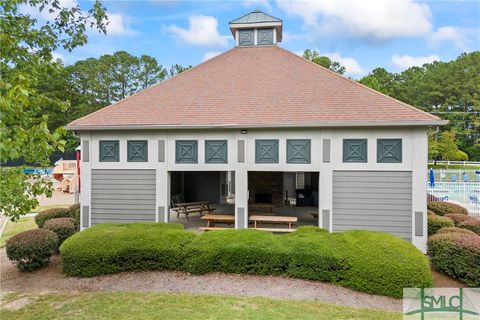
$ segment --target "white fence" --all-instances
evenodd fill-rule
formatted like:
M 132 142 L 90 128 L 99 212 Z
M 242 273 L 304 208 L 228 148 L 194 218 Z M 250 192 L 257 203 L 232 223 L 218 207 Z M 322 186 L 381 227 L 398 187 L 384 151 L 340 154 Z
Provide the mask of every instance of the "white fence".
M 480 182 L 435 182 L 435 186 L 431 186 L 427 182 L 427 192 L 432 195 L 436 197 L 441 199 L 441 201 L 446 201 L 459 204 L 459 205 L 463 206 L 469 210 L 469 214 L 475 216 L 480 216 Z
M 480 165 L 480 162 L 476 161 L 437 161 L 434 163 L 438 164 L 453 165 L 473 166 L 476 166 Z M 433 160 L 432 162 L 429 162 L 429 165 L 433 165 L 434 164 Z

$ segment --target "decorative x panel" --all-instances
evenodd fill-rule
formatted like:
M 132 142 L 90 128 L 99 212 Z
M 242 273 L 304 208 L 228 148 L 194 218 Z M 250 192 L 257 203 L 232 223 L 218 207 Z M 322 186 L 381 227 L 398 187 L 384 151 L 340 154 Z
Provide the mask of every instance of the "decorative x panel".
M 377 162 L 382 163 L 402 163 L 402 139 L 377 139 Z
M 179 140 L 177 141 L 176 142 L 176 163 L 197 163 L 198 161 L 198 144 L 196 140 Z
M 279 163 L 278 150 L 278 140 L 256 140 L 255 159 L 256 163 Z
M 128 141 L 127 146 L 127 154 L 128 152 L 127 158 L 129 162 L 147 162 L 148 160 L 148 142 L 145 140 L 141 140 L 139 141 Z
M 118 162 L 119 160 L 119 141 L 117 140 L 103 140 L 99 141 L 99 161 L 102 162 Z
M 367 162 L 367 139 L 343 139 L 343 162 Z
M 205 163 L 227 163 L 227 140 L 206 140 L 205 143 Z
M 287 163 L 311 163 L 311 144 L 309 139 L 287 139 Z
M 260 45 L 272 45 L 273 43 L 273 29 L 258 29 L 257 32 L 257 44 Z
M 242 46 L 253 46 L 254 42 L 254 34 L 253 30 L 249 29 L 247 30 L 239 30 L 239 45 Z

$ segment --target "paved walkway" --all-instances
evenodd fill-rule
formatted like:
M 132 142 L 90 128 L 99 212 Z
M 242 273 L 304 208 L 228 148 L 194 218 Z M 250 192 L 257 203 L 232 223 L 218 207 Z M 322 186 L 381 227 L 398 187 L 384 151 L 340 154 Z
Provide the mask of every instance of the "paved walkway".
M 153 271 L 149 272 L 127 273 L 89 278 L 80 278 L 66 277 L 61 270 L 61 262 L 59 257 L 54 257 L 50 266 L 31 273 L 19 273 L 6 257 L 5 251 L 3 248 L 0 252 L 1 271 L 0 278 L 3 293 L 10 291 L 35 293 L 85 291 L 149 291 L 167 293 L 213 294 L 243 296 L 259 296 L 282 299 L 315 300 L 346 306 L 361 308 L 367 308 L 400 311 L 402 307 L 401 300 L 380 296 L 370 295 L 327 283 L 274 276 L 255 276 L 217 273 L 197 276 L 179 272 Z

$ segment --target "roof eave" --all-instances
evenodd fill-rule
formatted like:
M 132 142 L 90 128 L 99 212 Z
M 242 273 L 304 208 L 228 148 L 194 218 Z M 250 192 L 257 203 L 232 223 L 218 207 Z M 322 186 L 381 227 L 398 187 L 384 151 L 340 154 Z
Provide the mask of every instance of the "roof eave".
M 109 130 L 139 130 L 162 129 L 225 129 L 274 128 L 309 128 L 354 127 L 425 127 L 442 126 L 447 124 L 448 120 L 436 120 L 432 119 L 427 121 L 383 121 L 340 122 L 303 123 L 287 124 L 230 124 L 208 125 L 147 125 L 90 125 L 67 125 L 66 129 L 70 131 L 86 131 Z

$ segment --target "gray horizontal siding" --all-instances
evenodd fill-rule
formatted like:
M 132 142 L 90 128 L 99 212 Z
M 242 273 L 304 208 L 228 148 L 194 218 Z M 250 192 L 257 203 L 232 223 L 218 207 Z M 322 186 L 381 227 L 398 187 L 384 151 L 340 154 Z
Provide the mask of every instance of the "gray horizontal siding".
M 355 229 L 363 229 L 386 232 L 390 233 L 407 240 L 411 240 L 412 234 L 412 173 L 396 171 L 333 171 L 333 206 L 332 223 L 333 231 L 343 231 Z
M 91 196 L 91 217 L 92 225 L 106 223 L 125 223 L 149 221 L 154 222 L 156 215 L 155 207 L 156 205 L 156 183 L 155 170 L 115 169 L 92 169 L 91 187 L 92 191 Z

